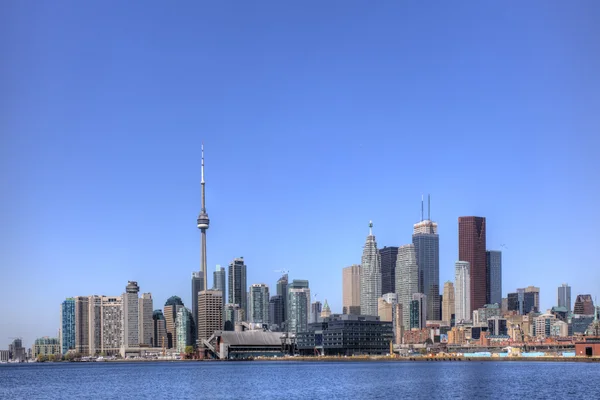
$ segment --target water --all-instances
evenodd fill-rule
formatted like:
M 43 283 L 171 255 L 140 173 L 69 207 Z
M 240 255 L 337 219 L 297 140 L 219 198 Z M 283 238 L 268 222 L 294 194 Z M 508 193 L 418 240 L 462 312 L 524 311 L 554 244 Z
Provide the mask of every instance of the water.
M 120 363 L 46 363 L 40 364 L 0 365 L 0 399 L 198 399 L 251 399 L 255 398 L 298 399 L 418 399 L 425 398 L 448 399 L 525 399 L 548 399 L 553 398 L 600 399 L 600 364 L 565 362 L 354 362 L 254 362 L 170 362 Z

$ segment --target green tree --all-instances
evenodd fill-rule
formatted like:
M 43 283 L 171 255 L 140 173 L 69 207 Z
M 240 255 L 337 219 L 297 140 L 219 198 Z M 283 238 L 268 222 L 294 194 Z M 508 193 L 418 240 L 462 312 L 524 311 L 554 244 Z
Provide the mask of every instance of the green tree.
M 43 362 L 47 361 L 47 357 L 45 355 L 39 354 L 37 357 L 37 361 L 39 362 Z
M 53 354 L 52 354 L 48 356 L 48 361 L 54 362 L 55 360 L 56 362 L 56 356 Z
M 191 358 L 194 353 L 194 349 L 193 346 L 186 346 L 185 349 L 186 358 Z

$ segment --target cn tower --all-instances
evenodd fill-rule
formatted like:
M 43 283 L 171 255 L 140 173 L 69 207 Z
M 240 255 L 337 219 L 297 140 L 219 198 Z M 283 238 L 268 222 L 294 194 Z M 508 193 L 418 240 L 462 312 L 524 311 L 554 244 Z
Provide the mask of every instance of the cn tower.
M 206 231 L 209 227 L 209 218 L 206 212 L 205 201 L 205 192 L 204 169 L 204 160 L 203 145 L 202 143 L 201 152 L 201 210 L 197 220 L 197 226 L 201 231 L 201 267 L 200 269 L 203 274 L 203 283 L 204 287 L 203 290 L 208 290 L 207 273 L 207 267 L 206 244 Z

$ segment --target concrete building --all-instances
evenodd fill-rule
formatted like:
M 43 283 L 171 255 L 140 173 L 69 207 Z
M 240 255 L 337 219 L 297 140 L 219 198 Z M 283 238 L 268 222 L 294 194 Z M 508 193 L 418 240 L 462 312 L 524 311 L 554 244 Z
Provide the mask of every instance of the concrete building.
M 186 346 L 194 346 L 194 324 L 192 316 L 190 310 L 185 307 L 180 307 L 177 312 L 175 324 L 175 328 L 177 339 L 176 341 L 177 345 L 176 349 L 178 353 L 185 353 Z
M 504 335 L 508 335 L 507 323 L 506 319 L 499 316 L 494 316 L 487 320 L 488 331 L 490 335 L 499 336 Z
M 138 299 L 139 287 L 135 281 L 128 281 L 125 292 L 122 296 L 123 302 L 123 346 L 126 348 L 138 347 L 139 343 L 139 303 Z
M 236 323 L 243 322 L 243 313 L 239 305 L 240 304 L 226 304 L 224 308 L 225 310 L 225 314 L 224 331 L 234 331 Z
M 502 252 L 489 250 L 486 253 L 486 264 L 487 282 L 486 286 L 488 290 L 487 301 L 488 304 L 497 304 L 501 306 L 502 300 Z
M 76 330 L 75 311 L 75 298 L 67 298 L 61 305 L 61 348 L 62 354 L 66 354 L 68 350 L 75 349 L 76 335 L 75 328 Z
M 427 296 L 421 293 L 416 293 L 412 295 L 412 300 L 410 304 L 410 329 L 424 329 L 426 326 Z
M 469 321 L 471 317 L 471 304 L 472 292 L 470 289 L 470 285 L 472 281 L 470 274 L 470 266 L 469 262 L 463 261 L 457 261 L 455 264 L 455 319 L 457 323 L 460 321 Z
M 215 331 L 223 329 L 223 299 L 221 291 L 213 290 L 208 290 L 200 293 L 199 298 L 198 311 L 199 309 L 199 321 L 197 337 L 197 341 L 205 340 L 211 337 Z
M 228 304 L 238 304 L 243 313 L 244 320 L 247 321 L 248 316 L 247 295 L 246 290 L 247 286 L 246 273 L 247 268 L 242 257 L 234 259 L 229 265 L 228 272 Z
M 488 319 L 495 317 L 501 317 L 501 310 L 498 304 L 494 303 L 495 304 L 487 304 L 483 307 L 473 311 L 473 317 L 472 321 L 474 326 L 488 326 Z
M 342 274 L 343 285 L 342 289 L 343 299 L 343 314 L 360 315 L 360 287 L 361 265 L 351 265 L 343 269 Z
M 89 297 L 79 296 L 75 298 L 75 351 L 83 355 L 88 355 L 90 352 L 89 340 L 90 342 L 90 329 L 89 325 L 90 321 L 89 314 Z
M 120 349 L 123 344 L 123 301 L 121 296 L 102 296 L 101 301 L 101 347 L 100 352 L 108 356 L 115 355 L 120 353 Z
M 594 305 L 591 294 L 581 294 L 577 296 L 574 306 L 573 313 L 580 315 L 594 315 Z
M 468 217 L 458 217 L 459 233 L 459 260 L 464 261 L 469 263 L 470 283 L 469 287 L 470 291 L 470 304 L 473 310 L 483 307 L 487 302 L 487 296 L 488 292 L 487 283 L 486 237 L 486 221 L 485 217 L 480 217 L 468 216 Z
M 216 356 L 221 359 L 246 359 L 250 357 L 266 356 L 269 357 L 283 357 L 281 332 L 272 332 L 260 330 L 248 330 L 246 331 L 223 331 L 215 333 L 215 337 L 211 343 L 217 352 Z
M 380 321 L 384 321 L 391 322 L 393 321 L 393 303 L 389 303 L 382 297 L 378 299 L 378 316 Z
M 270 301 L 269 287 L 263 283 L 258 284 L 252 284 L 249 289 L 250 300 L 249 313 L 249 322 L 264 324 L 269 324 L 269 299 Z
M 171 296 L 166 302 L 164 308 L 164 315 L 166 327 L 167 339 L 167 344 L 166 348 L 171 349 L 177 349 L 177 340 L 175 326 L 175 322 L 177 313 L 179 309 L 185 307 L 180 297 L 176 296 Z M 200 309 L 198 312 L 200 313 Z
M 88 335 L 89 355 L 99 355 L 102 350 L 102 333 L 103 329 L 102 324 L 102 296 L 94 295 L 88 297 Z
M 403 318 L 402 325 L 404 330 L 410 330 L 410 306 L 413 294 L 418 293 L 418 267 L 416 259 L 415 248 L 413 244 L 405 245 L 399 247 L 396 269 L 396 277 L 397 281 L 396 286 L 398 303 L 401 304 L 403 311 Z
M 168 339 L 166 327 L 166 322 L 162 310 L 158 309 L 153 311 L 152 319 L 153 324 L 152 347 L 168 348 Z
M 287 332 L 294 333 L 306 331 L 308 325 L 310 309 L 310 302 L 311 298 L 310 293 L 309 284 L 307 280 L 293 280 L 288 286 L 288 307 L 287 314 L 288 318 L 287 325 Z
M 389 247 L 385 246 L 384 248 L 378 250 L 379 252 L 381 263 L 381 293 L 395 293 L 395 286 L 396 282 L 395 273 L 398 250 L 398 247 Z
M 51 355 L 60 356 L 61 354 L 61 345 L 58 338 L 43 337 L 35 340 L 33 348 L 33 357 L 36 358 L 40 355 L 47 357 Z
M 551 328 L 554 322 L 557 321 L 555 316 L 548 312 L 533 318 L 534 326 L 534 331 L 533 335 L 539 339 L 543 339 L 552 336 L 552 330 Z
M 381 261 L 379 253 L 377 250 L 377 245 L 375 237 L 372 233 L 372 223 L 370 220 L 369 227 L 369 232 L 363 249 L 363 253 L 361 261 L 360 290 L 360 296 L 361 315 L 366 315 L 377 316 L 377 301 L 381 294 Z
M 322 309 L 322 304 L 321 302 L 317 300 L 311 304 L 311 310 L 309 319 L 309 323 L 315 323 L 319 320 Z
M 282 331 L 284 327 L 284 308 L 283 297 L 280 295 L 272 296 L 269 302 L 269 326 L 272 331 Z
M 568 284 L 564 283 L 559 287 L 558 288 L 557 301 L 557 305 L 560 307 L 565 307 L 568 311 L 572 311 L 571 304 L 571 288 Z
M 143 293 L 138 301 L 138 328 L 139 346 L 147 346 L 151 347 L 154 346 L 153 339 L 153 302 L 151 293 Z
M 454 321 L 455 309 L 455 295 L 454 284 L 448 280 L 444 285 L 443 291 L 442 314 L 442 318 L 443 324 L 449 326 L 453 326 Z

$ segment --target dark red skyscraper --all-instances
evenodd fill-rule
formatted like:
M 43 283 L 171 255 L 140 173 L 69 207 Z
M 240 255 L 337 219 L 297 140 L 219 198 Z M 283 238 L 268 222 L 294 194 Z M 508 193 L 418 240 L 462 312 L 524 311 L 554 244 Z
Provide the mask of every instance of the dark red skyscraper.
M 459 261 L 466 261 L 470 263 L 470 293 L 471 309 L 476 310 L 483 307 L 487 301 L 487 274 L 486 270 L 487 266 L 486 257 L 486 222 L 485 217 L 468 216 L 468 217 L 458 217 L 459 233 Z

